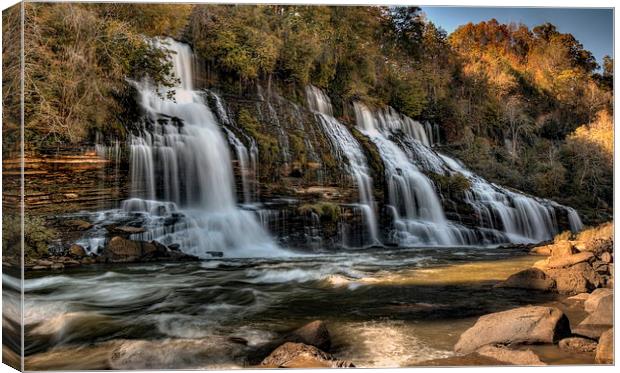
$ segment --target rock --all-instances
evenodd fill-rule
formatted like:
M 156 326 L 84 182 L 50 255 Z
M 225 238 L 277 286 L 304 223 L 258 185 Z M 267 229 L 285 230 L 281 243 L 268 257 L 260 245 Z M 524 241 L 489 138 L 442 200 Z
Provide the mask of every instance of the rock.
M 566 299 L 568 300 L 575 301 L 580 301 L 584 302 L 585 301 L 589 298 L 590 294 L 591 293 L 584 292 L 570 297 Z
M 36 265 L 30 268 L 33 270 L 46 270 L 50 268 L 48 266 L 44 266 Z
M 180 251 L 180 245 L 178 244 L 172 244 L 168 246 L 168 249 L 172 251 Z
M 72 268 L 81 266 L 81 264 L 79 261 L 68 258 L 63 261 L 63 263 L 64 267 L 68 268 Z
M 550 256 L 552 252 L 550 245 L 546 245 L 548 246 L 540 246 L 532 248 L 529 253 L 532 255 L 537 255 Z
M 562 350 L 569 352 L 576 352 L 589 353 L 594 352 L 597 348 L 597 342 L 593 340 L 585 338 L 577 337 L 571 337 L 563 339 L 558 343 L 558 347 Z
M 610 253 L 608 252 L 603 252 L 600 256 L 601 261 L 603 261 L 605 263 L 610 263 L 612 261 L 612 257 Z
M 348 361 L 339 360 L 315 347 L 299 343 L 287 342 L 277 348 L 259 364 L 264 368 L 332 368 L 355 367 L 352 363 Z
M 141 227 L 123 226 L 116 226 L 118 227 L 114 227 L 111 229 L 114 233 L 127 234 L 129 235 L 134 234 L 142 233 L 146 231 L 145 228 Z
M 96 263 L 96 260 L 93 258 L 89 257 L 85 257 L 81 259 L 81 263 L 85 265 L 88 265 Z
M 82 246 L 75 244 L 73 244 L 69 249 L 69 254 L 77 258 L 81 258 L 87 255 L 85 250 Z
M 544 271 L 544 270 L 548 269 L 548 266 L 549 258 L 541 260 L 535 262 L 533 265 L 533 267 Z
M 69 220 L 65 222 L 64 221 L 64 225 L 81 231 L 86 230 L 87 230 L 93 227 L 93 224 L 89 222 L 82 220 Z
M 199 260 L 198 258 L 178 251 L 169 251 L 166 246 L 156 241 L 147 242 L 131 240 L 119 236 L 115 236 L 104 249 L 100 257 L 96 258 L 98 262 L 124 263 L 138 262 L 143 261 L 147 262 L 152 261 L 188 261 Z
M 584 263 L 582 262 L 567 268 L 558 268 L 545 270 L 546 274 L 555 280 L 556 285 L 556 289 L 559 293 L 566 294 L 577 294 L 590 291 L 600 286 L 602 278 L 592 268 L 589 263 Z
M 54 263 L 49 267 L 53 270 L 64 270 L 65 267 L 63 263 Z
M 46 260 L 40 260 L 36 261 L 36 263 L 37 266 L 51 267 L 54 263 L 52 261 Z
M 434 359 L 415 363 L 412 365 L 421 366 L 437 366 L 441 367 L 452 366 L 489 366 L 512 365 L 489 357 L 483 356 L 477 353 L 470 353 L 465 355 L 457 355 L 444 358 Z
M 323 321 L 316 320 L 301 327 L 292 332 L 285 340 L 291 342 L 301 343 L 317 347 L 322 350 L 329 350 L 331 346 L 331 338 L 326 325 Z
M 609 289 L 601 288 L 602 289 L 597 289 L 592 292 L 587 299 L 584 304 L 584 308 L 586 312 L 591 313 L 595 312 L 602 300 L 607 297 L 611 297 L 611 301 L 613 302 L 613 290 Z
M 207 251 L 206 253 L 210 255 L 212 256 L 210 257 L 223 257 L 223 252 L 219 251 Z
M 506 280 L 496 285 L 496 287 L 515 288 L 531 289 L 545 291 L 552 290 L 555 286 L 555 280 L 546 275 L 543 271 L 537 268 L 528 268 L 512 275 Z
M 535 366 L 545 365 L 535 353 L 531 350 L 515 350 L 502 346 L 494 346 L 486 345 L 475 351 L 482 356 L 488 357 L 502 362 L 514 365 L 532 366 L 537 365 Z
M 569 241 L 565 240 L 563 240 L 551 245 L 549 245 L 552 257 L 556 257 L 569 256 L 579 251 L 573 248 L 573 244 Z
M 592 263 L 592 265 L 593 269 L 598 273 L 602 275 L 605 275 L 609 273 L 609 266 L 603 262 L 601 261 L 596 261 Z
M 573 241 L 573 248 L 579 252 L 581 252 L 588 251 L 586 243 L 581 241 Z
M 581 252 L 576 254 L 558 257 L 550 257 L 547 262 L 547 268 L 559 268 L 572 266 L 579 263 L 585 262 L 594 257 L 594 254 L 590 252 Z
M 454 348 L 455 352 L 464 353 L 473 352 L 484 345 L 493 344 L 544 343 L 553 343 L 570 335 L 570 326 L 568 318 L 557 307 L 528 306 L 481 316 L 474 326 L 465 331 L 460 337 Z
M 600 364 L 614 364 L 614 353 L 613 349 L 614 341 L 613 332 L 613 328 L 611 328 L 606 331 L 602 333 L 596 350 L 595 363 Z
M 599 338 L 603 332 L 613 326 L 613 296 L 611 295 L 601 297 L 595 310 L 590 313 L 586 318 L 572 330 L 575 334 L 584 336 L 595 339 Z

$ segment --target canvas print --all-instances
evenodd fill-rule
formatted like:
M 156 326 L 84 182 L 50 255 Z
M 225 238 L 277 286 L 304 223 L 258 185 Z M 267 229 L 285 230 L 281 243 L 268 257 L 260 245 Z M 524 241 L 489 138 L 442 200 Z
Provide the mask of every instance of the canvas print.
M 2 230 L 3 364 L 30 371 L 182 369 L 311 368 L 613 364 L 614 243 L 613 238 L 613 8 L 500 8 L 373 5 L 142 3 L 21 2 L 2 11 Z

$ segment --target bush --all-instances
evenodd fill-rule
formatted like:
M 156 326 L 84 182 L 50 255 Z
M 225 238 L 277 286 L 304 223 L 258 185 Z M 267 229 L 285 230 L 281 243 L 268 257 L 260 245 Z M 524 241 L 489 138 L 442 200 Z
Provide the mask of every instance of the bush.
M 26 215 L 24 219 L 24 255 L 28 258 L 39 258 L 48 254 L 48 249 L 49 245 L 57 235 L 56 231 L 45 226 L 45 220 L 39 217 L 31 216 Z M 20 218 L 16 215 L 5 216 L 3 219 L 3 235 L 2 239 L 3 249 L 8 255 L 19 255 L 20 253 L 22 231 Z

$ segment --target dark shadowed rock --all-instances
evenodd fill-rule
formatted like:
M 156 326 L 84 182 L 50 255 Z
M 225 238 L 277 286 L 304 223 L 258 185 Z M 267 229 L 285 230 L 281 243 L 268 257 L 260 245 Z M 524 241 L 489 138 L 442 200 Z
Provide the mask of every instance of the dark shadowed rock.
M 322 350 L 329 350 L 331 346 L 331 340 L 329 332 L 325 323 L 320 320 L 316 320 L 301 327 L 292 332 L 289 336 L 285 338 L 287 341 L 301 343 L 314 346 Z
M 535 353 L 531 350 L 516 350 L 510 349 L 504 346 L 496 346 L 486 345 L 475 351 L 482 356 L 488 357 L 505 363 L 513 365 L 534 366 L 545 365 Z
M 596 352 L 595 361 L 598 364 L 614 364 L 614 353 L 613 349 L 614 345 L 613 328 L 612 328 L 602 333 L 600 338 Z
M 143 233 L 146 231 L 145 228 L 141 227 L 123 226 L 114 226 L 109 228 L 109 230 L 113 233 L 129 235 L 134 234 Z
M 287 342 L 280 346 L 261 362 L 260 366 L 264 368 L 331 368 L 354 367 L 351 362 L 337 359 L 331 355 L 313 346 L 297 343 Z
M 145 262 L 154 261 L 184 261 L 199 260 L 196 257 L 177 251 L 168 250 L 166 246 L 156 241 L 147 242 L 131 240 L 118 236 L 111 239 L 97 260 L 101 262 L 120 263 Z
M 594 271 L 590 264 L 586 262 L 582 262 L 567 268 L 558 268 L 544 270 L 547 275 L 555 280 L 556 289 L 559 293 L 566 294 L 577 294 L 591 291 L 601 285 L 602 279 L 599 274 Z
M 480 317 L 474 326 L 464 332 L 460 337 L 454 348 L 455 352 L 464 353 L 473 352 L 484 345 L 495 344 L 512 344 L 553 343 L 570 335 L 570 325 L 567 317 L 556 307 L 528 306 L 490 314 Z
M 537 268 L 528 268 L 512 275 L 506 280 L 496 285 L 496 287 L 515 288 L 531 289 L 545 291 L 552 290 L 555 286 L 555 280 L 548 276 L 541 270 Z
M 593 340 L 585 338 L 577 337 L 563 338 L 558 344 L 558 346 L 561 350 L 569 352 L 577 352 L 590 353 L 594 352 L 597 348 L 597 342 Z

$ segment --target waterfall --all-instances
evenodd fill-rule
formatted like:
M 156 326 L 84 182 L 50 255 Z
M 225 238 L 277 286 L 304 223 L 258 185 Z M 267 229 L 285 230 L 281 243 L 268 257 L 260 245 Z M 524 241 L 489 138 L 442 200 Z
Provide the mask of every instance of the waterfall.
M 313 86 L 307 86 L 306 93 L 309 107 L 315 114 L 324 131 L 330 140 L 333 149 L 338 150 L 336 155 L 340 162 L 347 162 L 348 170 L 353 176 L 357 186 L 359 195 L 359 207 L 362 211 L 364 223 L 367 229 L 370 241 L 370 244 L 379 244 L 377 220 L 375 212 L 374 199 L 372 193 L 373 189 L 372 184 L 372 180 L 365 156 L 360 145 L 348 129 L 333 116 L 331 101 L 324 92 Z
M 377 147 L 384 162 L 389 199 L 389 207 L 392 213 L 396 232 L 395 237 L 401 244 L 410 245 L 422 244 L 443 245 L 468 244 L 467 232 L 460 227 L 449 223 L 445 216 L 441 203 L 432 183 L 409 158 L 406 153 L 394 142 L 389 139 L 389 132 L 399 130 L 426 145 L 430 145 L 423 127 L 417 122 L 399 115 L 391 109 L 385 112 L 374 114 L 366 107 L 358 102 L 354 106 L 358 127 Z
M 209 109 L 201 92 L 193 90 L 193 54 L 189 46 L 169 39 L 155 41 L 159 46 L 169 50 L 174 72 L 179 83 L 165 94 L 147 80 L 137 83 L 140 104 L 146 115 L 144 129 L 130 139 L 132 199 L 122 205 L 126 211 L 147 213 L 150 229 L 139 237 L 145 239 L 155 239 L 167 244 L 180 242 L 182 251 L 202 257 L 208 256 L 208 252 L 221 251 L 227 256 L 270 256 L 279 254 L 279 250 L 255 218 L 253 213 L 238 208 L 235 195 L 234 179 L 228 145 L 216 117 Z M 242 168 L 247 167 L 247 149 L 242 161 Z
M 354 103 L 358 128 L 375 143 L 385 163 L 390 206 L 400 244 L 416 244 L 415 238 L 426 244 L 455 244 L 480 243 L 479 235 L 492 242 L 531 242 L 551 239 L 558 231 L 556 210 L 565 209 L 573 232 L 581 228 L 581 221 L 574 210 L 550 201 L 527 196 L 488 182 L 465 168 L 453 158 L 437 153 L 430 148 L 429 133 L 421 124 L 396 112 L 391 108 L 373 113 L 361 103 Z M 478 235 L 469 229 L 446 219 L 439 196 L 430 180 L 424 175 L 423 171 L 452 175 L 459 174 L 469 179 L 470 187 L 465 193 L 465 200 L 474 210 L 478 219 Z

